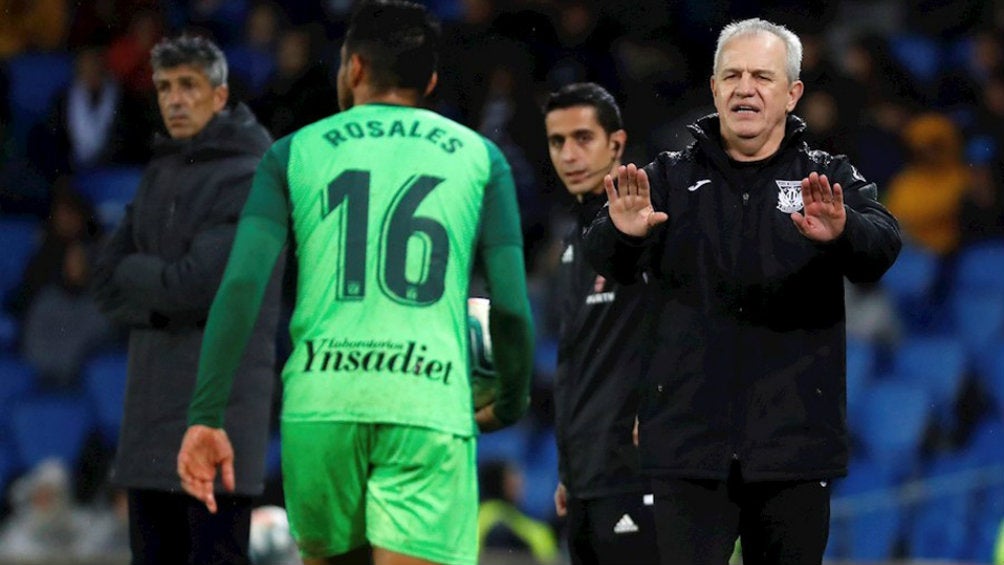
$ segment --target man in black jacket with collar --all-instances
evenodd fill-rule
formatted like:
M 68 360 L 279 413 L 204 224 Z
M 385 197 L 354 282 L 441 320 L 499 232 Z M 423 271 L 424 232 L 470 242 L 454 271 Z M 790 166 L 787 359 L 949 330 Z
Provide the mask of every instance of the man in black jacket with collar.
M 262 492 L 269 427 L 281 273 L 274 273 L 230 400 L 227 416 L 237 457 L 236 492 L 219 494 L 220 512 L 211 515 L 203 504 L 183 492 L 176 472 L 176 455 L 187 427 L 187 409 L 195 384 L 203 327 L 226 265 L 237 223 L 258 162 L 271 143 L 270 136 L 244 105 L 227 108 L 226 61 L 221 51 L 205 38 L 183 37 L 161 41 L 152 51 L 153 78 L 161 114 L 170 138 L 157 140 L 154 153 L 125 217 L 104 248 L 96 269 L 96 294 L 100 307 L 115 321 L 129 327 L 128 380 L 122 425 L 111 480 L 127 490 L 132 564 L 247 563 L 252 496 Z
M 559 451 L 559 483 L 555 495 L 556 512 L 567 519 L 570 557 L 574 565 L 630 563 L 640 565 L 658 562 L 650 487 L 639 471 L 638 454 L 632 438 L 637 413 L 640 352 L 637 346 L 643 326 L 643 284 L 621 285 L 597 273 L 584 258 L 582 233 L 606 202 L 602 179 L 619 163 L 626 141 L 619 107 L 609 92 L 595 83 L 574 83 L 551 94 L 544 108 L 550 158 L 559 178 L 576 201 L 576 222 L 566 238 L 559 268 L 560 334 L 555 392 L 556 437 Z
M 800 40 L 786 28 L 756 18 L 727 25 L 719 37 L 710 84 L 717 112 L 690 127 L 696 141 L 682 152 L 664 152 L 642 170 L 632 165 L 618 168 L 616 189 L 612 177 L 604 178 L 610 205 L 593 223 L 585 240 L 590 260 L 599 272 L 623 283 L 636 279 L 642 271 L 650 275 L 649 307 L 653 321 L 647 331 L 639 437 L 643 469 L 653 476 L 656 522 L 663 564 L 725 563 L 738 535 L 742 538 L 744 563 L 820 564 L 828 536 L 830 480 L 847 473 L 848 449 L 845 400 L 846 349 L 843 280 L 866 282 L 878 280 L 894 261 L 902 244 L 897 222 L 876 200 L 876 186 L 866 181 L 845 158 L 809 149 L 802 139 L 804 122 L 790 115 L 802 93 Z

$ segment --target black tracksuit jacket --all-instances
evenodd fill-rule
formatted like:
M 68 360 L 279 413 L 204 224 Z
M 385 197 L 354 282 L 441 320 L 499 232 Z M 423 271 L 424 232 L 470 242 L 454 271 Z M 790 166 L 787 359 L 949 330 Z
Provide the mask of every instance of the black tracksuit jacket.
M 802 139 L 804 122 L 789 115 L 784 139 L 777 154 L 753 166 L 733 163 L 722 149 L 717 115 L 710 115 L 689 127 L 697 140 L 682 152 L 664 152 L 645 168 L 650 180 L 653 208 L 667 213 L 670 219 L 643 238 L 632 238 L 617 231 L 604 208 L 586 234 L 587 257 L 598 271 L 622 283 L 634 280 L 639 272 L 649 272 L 648 296 L 651 322 L 645 334 L 646 351 L 640 414 L 640 447 L 643 469 L 663 477 L 726 480 L 733 461 L 738 461 L 745 481 L 826 479 L 846 475 L 848 456 L 845 391 L 846 346 L 843 283 L 876 281 L 892 265 L 902 245 L 897 221 L 876 200 L 876 185 L 867 182 L 843 157 L 809 149 Z M 815 170 L 843 187 L 847 220 L 844 232 L 836 241 L 819 245 L 800 235 L 789 214 L 801 208 L 800 180 Z
M 559 475 L 572 497 L 591 498 L 620 494 L 649 492 L 646 481 L 639 473 L 638 448 L 632 444 L 632 431 L 638 407 L 638 386 L 640 375 L 640 343 L 644 305 L 644 282 L 622 286 L 598 274 L 587 262 L 583 250 L 583 232 L 606 202 L 606 196 L 588 195 L 576 208 L 578 220 L 567 236 L 558 271 L 558 290 L 560 298 L 560 333 L 555 391 L 556 436 L 559 450 Z

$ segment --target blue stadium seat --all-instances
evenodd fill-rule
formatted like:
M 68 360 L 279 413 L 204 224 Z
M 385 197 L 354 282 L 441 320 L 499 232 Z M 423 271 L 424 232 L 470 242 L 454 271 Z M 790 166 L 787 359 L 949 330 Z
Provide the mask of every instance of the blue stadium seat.
M 0 311 L 0 354 L 7 354 L 15 352 L 18 343 L 19 335 L 19 325 L 17 320 L 11 315 L 4 311 Z
M 0 217 L 0 240 L 3 246 L 3 253 L 0 253 L 0 300 L 5 301 L 9 298 L 9 294 L 19 283 L 27 263 L 33 253 L 39 244 L 42 231 L 37 219 L 28 217 L 9 217 Z
M 943 425 L 947 425 L 950 430 L 954 413 L 954 404 L 962 384 L 966 369 L 966 353 L 960 340 L 947 336 L 915 336 L 903 340 L 896 349 L 893 358 L 893 378 L 907 385 L 921 387 L 929 394 L 935 415 Z
M 247 82 L 252 96 L 260 95 L 274 71 L 276 64 L 274 54 L 267 50 L 257 49 L 244 45 L 236 45 L 225 49 L 226 57 L 230 71 Z
M 897 504 L 894 488 L 895 482 L 885 473 L 880 465 L 864 457 L 855 457 L 850 464 L 848 476 L 838 481 L 834 488 L 834 497 L 832 503 L 831 534 L 828 553 L 838 559 L 865 561 L 882 561 L 892 557 L 898 541 L 902 535 L 903 521 L 901 508 Z
M 71 82 L 73 71 L 72 55 L 68 53 L 53 53 L 26 53 L 14 56 L 7 62 L 10 84 L 9 101 L 12 117 L 12 132 L 16 140 L 23 145 L 31 128 L 46 118 L 57 94 Z
M 521 462 L 521 466 L 525 477 L 523 497 L 520 508 L 529 515 L 542 521 L 551 521 L 556 517 L 553 499 L 554 491 L 559 481 L 558 470 L 558 456 L 555 438 L 553 430 L 549 429 L 535 434 L 530 443 L 529 448 Z
M 954 273 L 953 288 L 955 292 L 974 290 L 991 290 L 1004 291 L 1004 239 L 995 239 L 969 245 L 959 251 Z
M 1000 340 L 992 347 L 992 351 L 988 356 L 986 365 L 983 370 L 979 373 L 982 385 L 982 389 L 986 391 L 995 407 L 998 416 L 1004 415 L 1004 340 Z M 999 437 L 1004 441 L 1004 435 Z
M 92 430 L 93 418 L 86 400 L 77 396 L 59 395 L 42 395 L 20 401 L 11 411 L 12 438 L 18 455 L 18 469 L 30 469 L 48 457 L 59 457 L 72 468 L 76 465 L 84 442 Z
M 970 494 L 970 502 L 972 506 L 972 518 L 969 523 L 971 530 L 967 545 L 969 549 L 964 558 L 971 562 L 988 563 L 992 562 L 993 550 L 1004 513 L 1004 485 L 998 479 Z M 1000 469 L 1004 464 L 1004 421 L 996 415 L 980 423 L 963 449 L 961 456 L 972 462 L 977 468 L 990 469 Z
M 91 409 L 96 418 L 97 427 L 105 444 L 111 446 L 116 444 L 122 418 L 126 384 L 127 357 L 122 353 L 110 353 L 88 360 L 83 369 L 83 377 L 85 393 Z
M 937 482 L 929 490 L 929 498 L 921 501 L 914 508 L 910 523 L 907 540 L 910 558 L 923 559 L 961 560 L 966 559 L 972 509 L 971 498 L 953 491 L 939 489 Z M 927 465 L 923 475 L 923 479 L 936 481 L 940 478 L 972 469 L 971 462 L 955 453 L 949 453 L 937 458 Z
M 856 423 L 852 422 L 857 436 L 865 448 L 867 456 L 883 473 L 895 480 L 902 479 L 914 472 L 918 462 L 918 453 L 929 418 L 930 406 L 930 395 L 923 389 L 912 384 L 893 381 L 882 381 L 871 384 L 864 392 L 860 415 Z
M 18 357 L 0 356 L 0 444 L 9 444 L 12 437 L 11 420 L 10 416 L 12 409 L 19 400 L 31 394 L 36 386 L 36 378 L 34 370 Z
M 107 230 L 113 229 L 121 220 L 125 212 L 126 205 L 131 203 L 141 179 L 143 171 L 141 167 L 120 166 L 95 169 L 75 175 L 73 182 L 77 190 L 87 198 L 94 207 L 99 220 Z
M 478 435 L 478 446 L 477 459 L 479 463 L 493 461 L 521 461 L 526 454 L 529 441 L 529 434 L 526 423 L 522 422 L 498 431 Z
M 889 294 L 901 318 L 910 330 L 923 330 L 928 322 L 932 309 L 933 289 L 941 267 L 940 259 L 934 254 L 913 244 L 904 244 L 896 261 L 882 277 L 881 284 Z
M 863 391 L 872 380 L 876 369 L 876 362 L 877 354 L 875 345 L 864 340 L 848 339 L 847 348 L 846 399 L 849 420 L 855 420 Z
M 889 39 L 889 46 L 892 54 L 910 73 L 914 78 L 923 83 L 930 83 L 937 77 L 941 70 L 942 60 L 942 52 L 939 44 L 929 36 L 909 33 L 893 34 Z
M 970 367 L 982 372 L 988 370 L 992 355 L 1004 338 L 1004 290 L 960 289 L 951 296 L 949 301 L 954 328 L 966 351 Z

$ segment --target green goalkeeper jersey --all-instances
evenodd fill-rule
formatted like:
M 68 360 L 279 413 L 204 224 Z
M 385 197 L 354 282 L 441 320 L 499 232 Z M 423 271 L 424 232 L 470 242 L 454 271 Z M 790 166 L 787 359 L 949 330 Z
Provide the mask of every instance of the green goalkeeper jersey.
M 226 274 L 211 311 L 202 350 L 198 383 L 189 421 L 219 427 L 237 358 L 245 343 L 243 332 L 258 310 L 264 283 L 289 234 L 297 266 L 296 301 L 290 325 L 293 349 L 283 371 L 283 421 L 340 421 L 377 422 L 426 427 L 460 435 L 474 434 L 469 380 L 466 299 L 475 258 L 484 263 L 492 296 L 492 331 L 507 332 L 495 347 L 501 385 L 495 413 L 504 421 L 516 419 L 525 409 L 532 354 L 532 333 L 522 260 L 522 243 L 514 188 L 508 165 L 496 146 L 472 130 L 430 111 L 404 106 L 366 103 L 312 124 L 275 143 L 263 159 L 244 210 Z

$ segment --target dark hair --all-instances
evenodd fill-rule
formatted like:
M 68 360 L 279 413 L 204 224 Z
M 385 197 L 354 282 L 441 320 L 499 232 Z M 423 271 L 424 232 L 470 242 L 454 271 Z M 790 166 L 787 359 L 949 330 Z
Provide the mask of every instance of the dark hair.
M 196 36 L 183 35 L 175 38 L 164 38 L 151 49 L 151 65 L 154 71 L 173 68 L 183 65 L 191 65 L 202 69 L 212 86 L 221 86 L 227 83 L 228 68 L 225 56 L 221 50 L 209 39 Z
M 593 82 L 582 82 L 569 84 L 550 94 L 545 104 L 544 111 L 545 115 L 551 111 L 579 106 L 590 106 L 596 109 L 597 120 L 607 134 L 623 129 L 623 124 L 620 109 L 614 97 L 603 87 Z
M 437 67 L 440 38 L 440 25 L 423 5 L 399 0 L 377 0 L 363 3 L 353 14 L 345 39 L 346 55 L 357 54 L 366 60 L 371 70 L 371 84 L 378 89 L 400 88 L 415 89 L 423 93 Z

